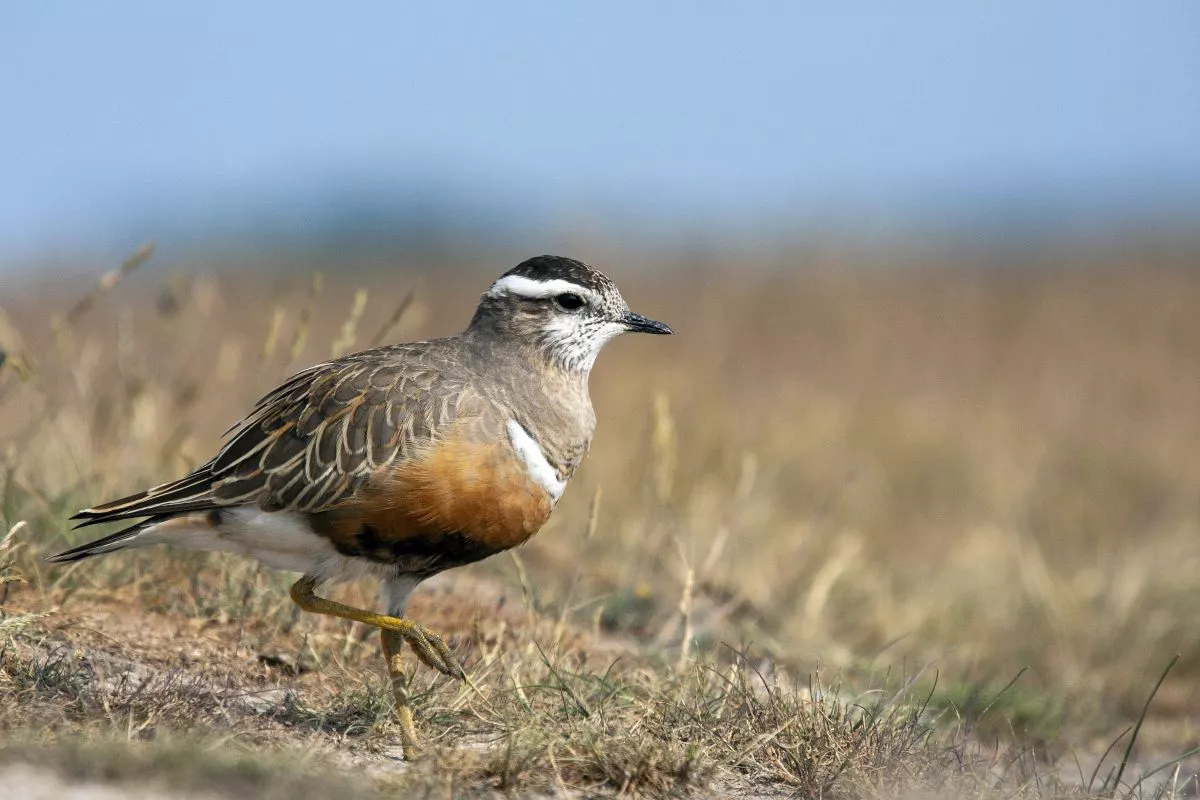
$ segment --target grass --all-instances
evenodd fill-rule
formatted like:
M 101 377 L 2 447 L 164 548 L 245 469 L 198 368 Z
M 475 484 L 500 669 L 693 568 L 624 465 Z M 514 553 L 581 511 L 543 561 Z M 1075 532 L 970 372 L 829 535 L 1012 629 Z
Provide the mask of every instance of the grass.
M 365 628 L 292 613 L 283 576 L 226 556 L 143 550 L 51 570 L 41 556 L 79 540 L 64 521 L 77 507 L 180 474 L 212 452 L 221 431 L 280 378 L 335 351 L 455 331 L 490 274 L 450 281 L 433 275 L 190 271 L 164 276 L 135 259 L 90 289 L 31 285 L 0 306 L 0 532 L 11 531 L 0 551 L 0 763 L 33 762 L 72 779 L 132 782 L 150 774 L 163 790 L 316 797 L 334 774 L 348 796 L 392 791 L 407 796 L 721 796 L 1194 797 L 1200 729 L 1200 526 L 1199 383 L 1189 379 L 1200 356 L 1200 278 L 1183 253 L 1088 254 L 1088 270 L 1041 266 L 976 272 L 924 266 L 647 274 L 611 269 L 635 308 L 672 323 L 676 338 L 617 342 L 601 359 L 592 381 L 600 426 L 592 455 L 546 529 L 522 550 L 430 581 L 413 600 L 412 615 L 449 636 L 472 672 L 479 694 L 418 668 L 415 704 L 431 753 L 411 766 L 401 762 L 376 640 Z M 373 604 L 373 587 L 353 585 L 341 597 Z

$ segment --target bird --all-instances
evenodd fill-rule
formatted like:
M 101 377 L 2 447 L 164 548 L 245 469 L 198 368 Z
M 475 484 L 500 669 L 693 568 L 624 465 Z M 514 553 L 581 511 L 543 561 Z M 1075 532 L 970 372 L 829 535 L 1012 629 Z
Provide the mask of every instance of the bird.
M 611 280 L 594 267 L 564 256 L 544 255 L 525 260 L 496 279 L 482 295 L 469 325 L 458 335 L 418 342 L 388 345 L 338 357 L 299 372 L 265 395 L 229 430 L 215 456 L 182 478 L 75 513 L 76 527 L 134 521 L 115 533 L 49 557 L 59 563 L 156 544 L 241 554 L 276 569 L 301 573 L 289 594 L 300 610 L 356 621 L 378 628 L 406 759 L 420 753 L 401 650 L 406 641 L 420 662 L 452 678 L 467 680 L 465 670 L 442 637 L 406 615 L 409 596 L 423 580 L 523 544 L 545 524 L 591 446 L 597 421 L 588 390 L 589 374 L 602 347 L 622 333 L 671 334 L 670 326 L 633 312 Z M 348 606 L 317 594 L 321 587 L 365 576 L 380 579 L 382 612 Z

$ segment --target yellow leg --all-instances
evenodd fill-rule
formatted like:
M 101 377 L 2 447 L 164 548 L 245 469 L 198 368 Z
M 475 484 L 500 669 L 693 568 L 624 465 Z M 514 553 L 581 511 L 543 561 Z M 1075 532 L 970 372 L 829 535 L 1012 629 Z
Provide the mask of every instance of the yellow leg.
M 388 669 L 396 711 L 401 730 L 401 736 L 404 756 L 405 760 L 412 760 L 419 752 L 412 711 L 409 704 L 408 679 L 403 667 L 401 652 L 404 639 L 398 632 L 387 629 L 381 629 L 381 642 Z
M 360 622 L 377 627 L 384 631 L 393 631 L 401 638 L 409 642 L 418 658 L 428 666 L 450 677 L 465 680 L 466 674 L 457 659 L 441 637 L 424 627 L 410 620 L 379 614 L 345 605 L 316 595 L 314 591 L 316 581 L 306 575 L 291 586 L 290 595 L 294 603 L 305 611 L 337 617 Z

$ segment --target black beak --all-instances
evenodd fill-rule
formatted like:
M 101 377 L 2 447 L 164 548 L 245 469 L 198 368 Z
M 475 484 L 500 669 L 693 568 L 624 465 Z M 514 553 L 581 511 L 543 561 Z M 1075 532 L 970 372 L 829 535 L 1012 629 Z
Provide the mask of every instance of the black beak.
M 663 335 L 673 333 L 671 329 L 665 324 L 632 312 L 626 312 L 620 319 L 621 324 L 623 324 L 628 331 Z

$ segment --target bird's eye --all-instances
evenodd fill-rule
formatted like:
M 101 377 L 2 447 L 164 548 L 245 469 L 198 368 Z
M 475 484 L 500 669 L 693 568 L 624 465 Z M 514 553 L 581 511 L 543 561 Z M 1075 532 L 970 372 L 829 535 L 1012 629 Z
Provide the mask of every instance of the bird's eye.
M 564 310 L 573 311 L 579 309 L 586 303 L 580 295 L 572 293 L 565 293 L 554 296 L 555 303 Z

